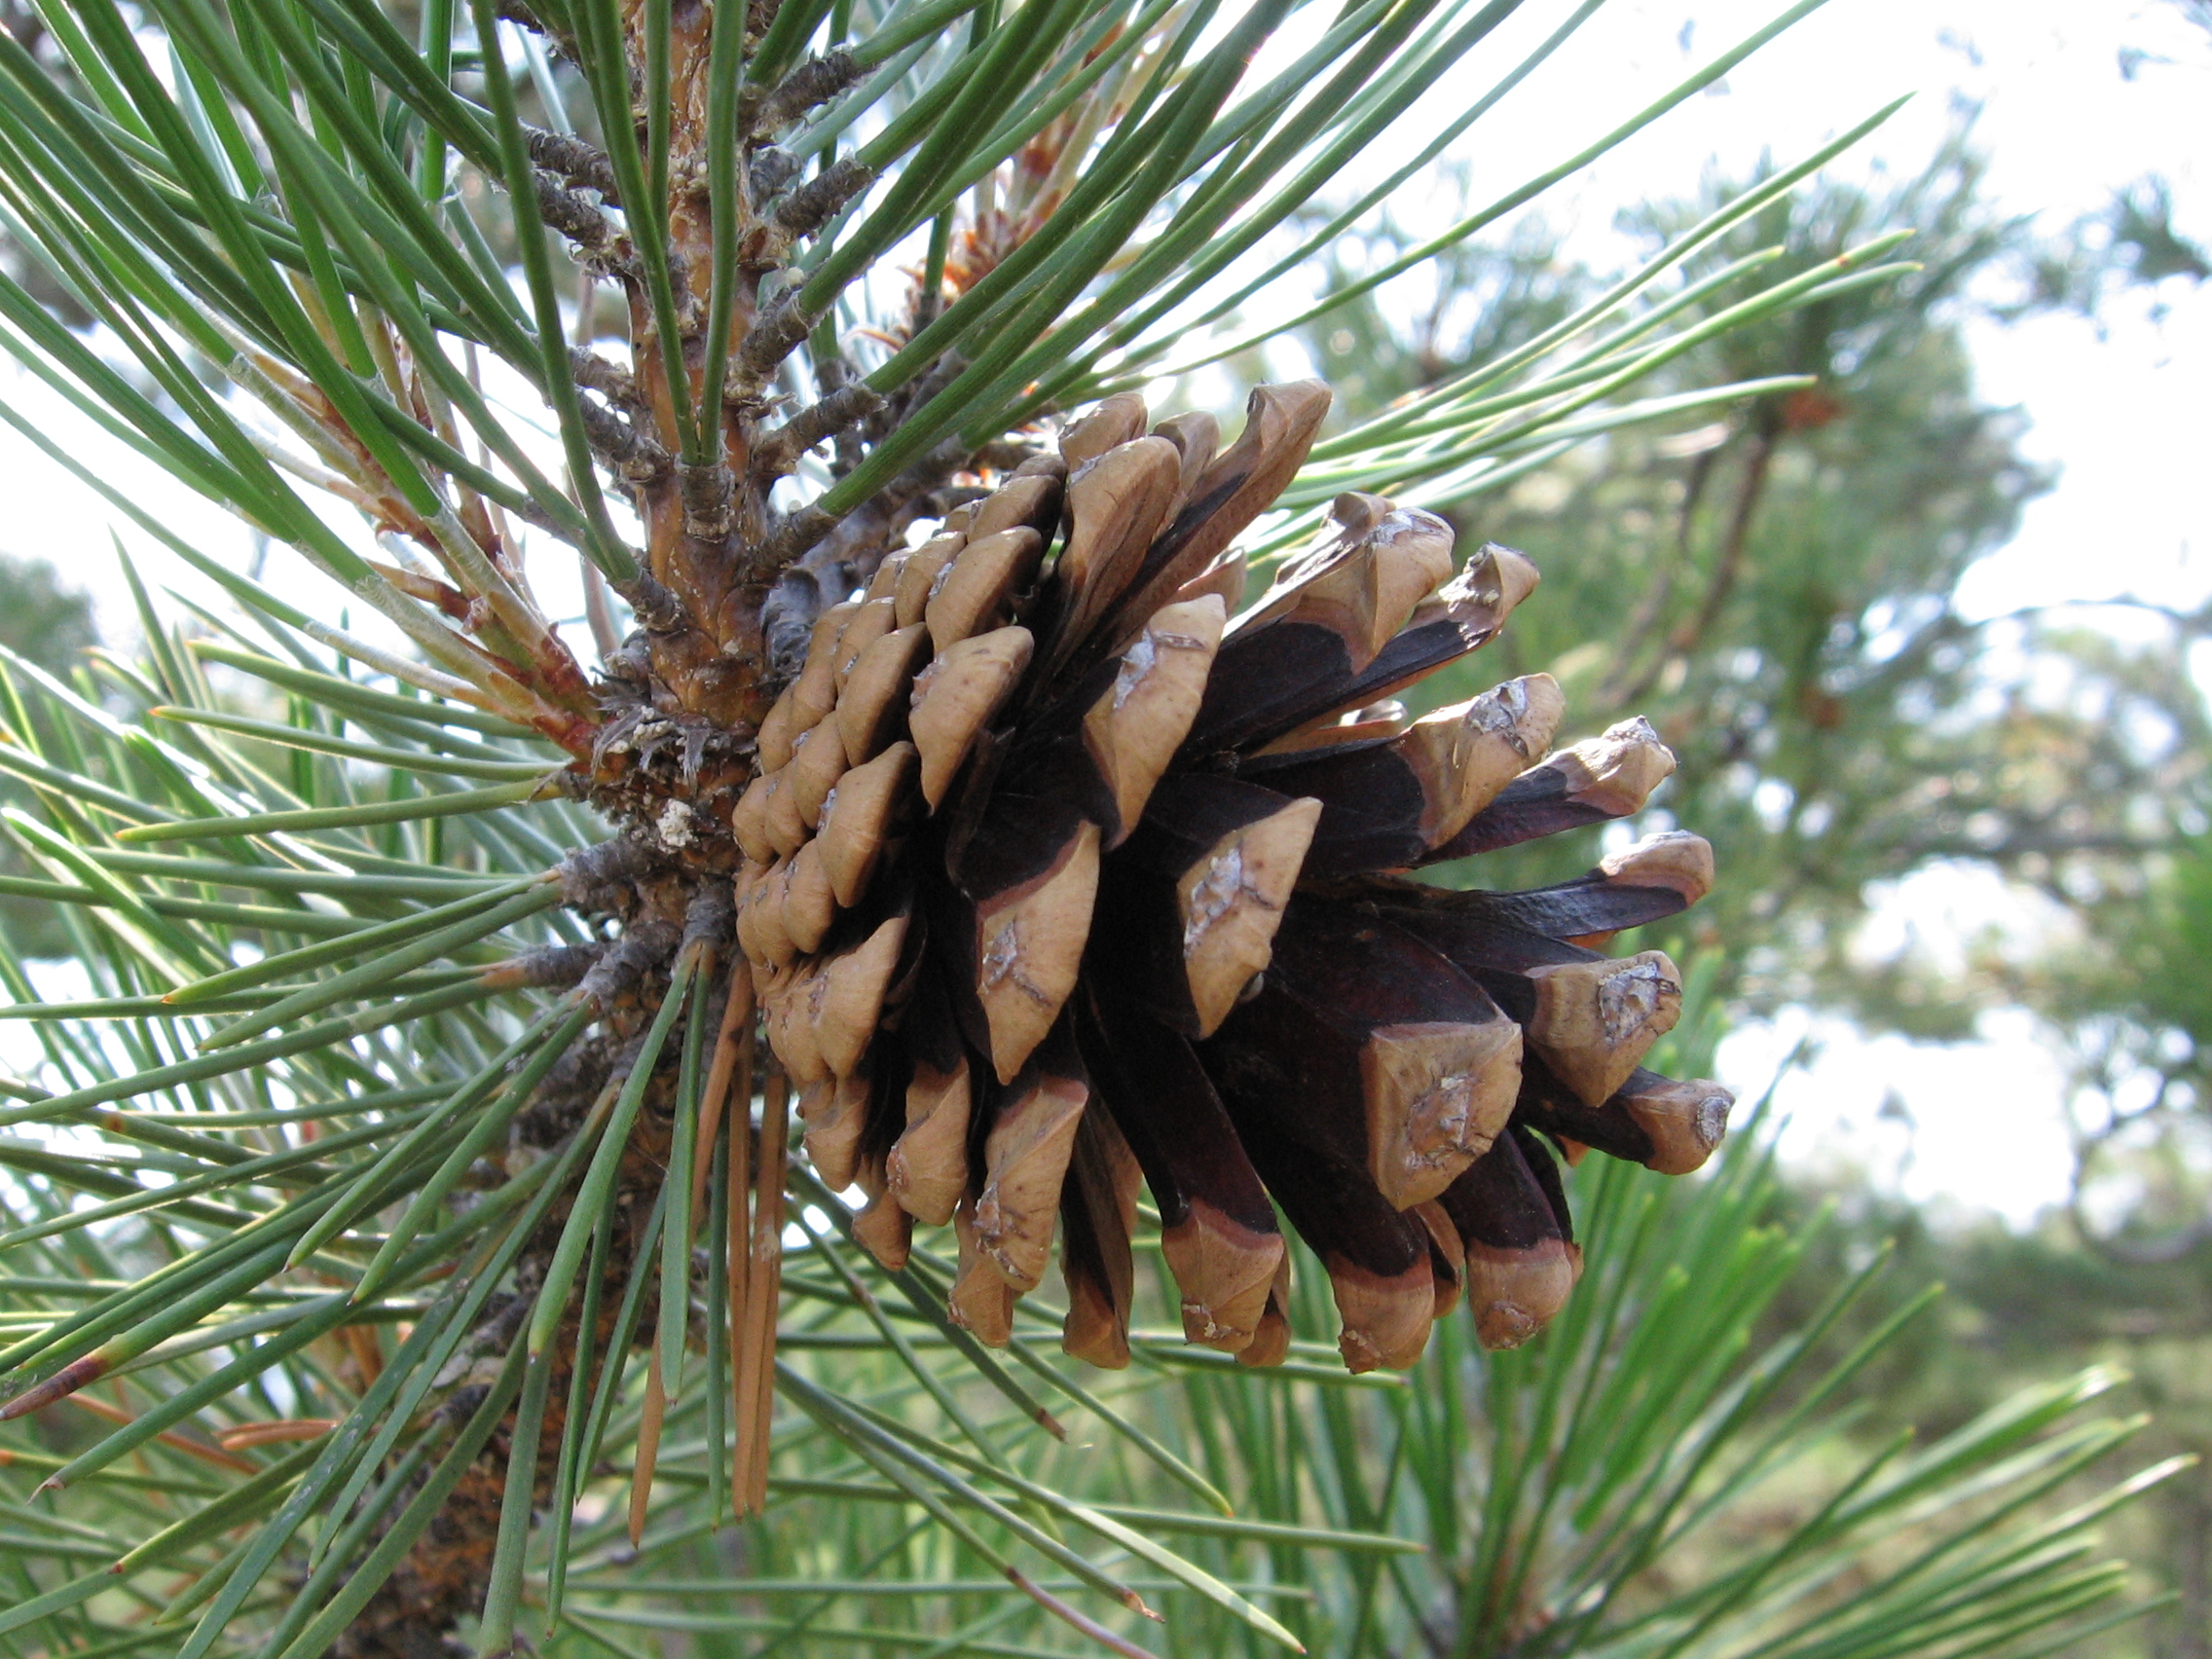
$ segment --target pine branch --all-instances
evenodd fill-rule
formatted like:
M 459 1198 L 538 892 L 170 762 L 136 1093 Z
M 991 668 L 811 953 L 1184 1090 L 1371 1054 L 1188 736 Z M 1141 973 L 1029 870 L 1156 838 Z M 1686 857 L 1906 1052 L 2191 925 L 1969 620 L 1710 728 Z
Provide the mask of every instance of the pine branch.
M 1391 695 L 1493 640 L 1534 584 L 1509 549 L 1455 553 L 1416 496 L 1493 488 L 1569 442 L 1780 386 L 1636 389 L 1718 332 L 1894 279 L 1886 240 L 1697 313 L 1682 292 L 1632 312 L 1667 272 L 1788 184 L 1761 183 L 1530 349 L 1318 446 L 1325 389 L 1256 392 L 1239 434 L 1197 412 L 1157 424 L 1134 387 L 1257 292 L 1225 275 L 1333 181 L 1397 149 L 1429 90 L 1458 84 L 1508 7 L 1361 4 L 1250 72 L 1294 9 L 1070 1 L 530 7 L 478 0 L 460 29 L 371 1 L 46 9 L 58 57 L 0 40 L 0 186 L 11 236 L 74 311 L 0 274 L 0 341 L 106 436 L 295 550 L 373 606 L 423 660 L 317 616 L 143 508 L 135 482 L 9 416 L 277 642 L 189 647 L 146 602 L 142 657 L 98 697 L 14 661 L 0 765 L 21 782 L 4 821 L 33 874 L 3 878 L 60 913 L 87 994 L 54 1006 L 11 953 L 0 976 L 44 1041 L 0 1124 L 60 1124 L 59 1138 L 3 1137 L 5 1416 L 117 1386 L 126 1419 L 27 1463 L 59 1491 L 0 1628 L 129 1641 L 138 1592 L 167 1596 L 160 1629 L 363 1658 L 532 1637 L 533 1512 L 547 1518 L 546 1616 L 596 1634 L 623 1552 L 667 1560 L 731 1514 L 830 1501 L 857 1597 L 940 1553 L 907 1548 L 913 1512 L 1014 1589 L 1014 1612 L 1123 1645 L 1154 1580 L 1200 1610 L 1205 1651 L 1300 1640 L 1275 1610 L 1284 1553 L 1364 1563 L 1409 1551 L 1384 1523 L 1307 1514 L 1312 1493 L 1366 1489 L 1284 1462 L 1286 1509 L 1229 1515 L 1221 1491 L 1174 1450 L 1192 1372 L 1269 1369 L 1413 1435 L 1457 1407 L 1465 1346 L 1592 1341 L 1575 1239 L 1613 1276 L 1604 1307 L 1654 1306 L 1659 1252 L 1604 1251 L 1635 1188 L 1578 1176 L 1572 1207 L 1555 1147 L 1681 1172 L 1714 1153 L 1727 1107 L 1718 1088 L 1644 1068 L 1683 1013 L 1683 976 L 1594 945 L 1696 903 L 1712 883 L 1694 836 L 1663 836 L 1569 882 L 1510 894 L 1439 889 L 1404 872 L 1643 808 L 1673 756 L 1628 720 L 1546 758 L 1559 693 L 1537 675 L 1416 720 Z M 1607 1575 L 1646 1572 L 1693 1486 L 1642 1423 L 1554 1604 L 1610 1641 Z M 1735 1353 L 1782 1268 L 1746 1244 L 1759 1201 L 1678 1225 L 1699 1287 L 1747 1259 L 1757 1282 L 1714 1306 L 1655 1396 L 1688 1422 L 1784 1376 L 1683 1368 Z M 578 550 L 606 651 L 588 676 L 526 577 L 541 534 Z M 1783 1618 L 1784 1561 L 1699 1581 L 1663 1615 Z M 1127 1456 L 1046 1485 L 1008 1434 L 1065 1434 L 1053 1394 Z M 1431 1595 L 1389 1598 L 1365 1565 L 1314 1576 L 1400 1644 Z M 1135 1266 L 1156 1226 L 1190 1346 L 1139 1320 Z M 1731 49 L 1543 179 L 1564 176 L 1710 83 L 1774 31 Z M 1323 501 L 1323 538 L 1243 610 L 1244 563 L 1274 561 Z M 1110 1400 L 1037 1348 L 1146 1365 Z M 1872 1530 L 1906 1501 L 1870 1476 L 1834 1514 Z M 2029 1454 L 1989 1429 L 1959 1466 L 1974 1478 Z M 1204 1515 L 1125 1504 L 1156 1474 Z M 814 1617 L 747 1579 L 780 1638 Z M 872 366 L 838 332 L 895 317 Z M 1456 1457 L 1414 1447 L 1401 1466 L 1457 1480 Z M 1193 1530 L 1221 1565 L 1206 1570 L 1161 1539 Z

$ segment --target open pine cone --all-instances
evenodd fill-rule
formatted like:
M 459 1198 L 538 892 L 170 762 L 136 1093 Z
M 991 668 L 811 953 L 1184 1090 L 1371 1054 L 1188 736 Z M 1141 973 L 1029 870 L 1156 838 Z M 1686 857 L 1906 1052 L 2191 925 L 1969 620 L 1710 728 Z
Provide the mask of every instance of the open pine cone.
M 804 666 L 759 732 L 759 774 L 736 807 L 738 939 L 754 969 L 772 1049 L 796 1085 L 810 1157 L 830 1185 L 870 1195 L 857 1231 L 886 1266 L 903 1262 L 914 1220 L 958 1230 L 953 1315 L 987 1343 L 1009 1340 L 1014 1299 L 1041 1282 L 1059 1222 L 1068 1351 L 1106 1366 L 1126 1363 L 1136 1192 L 1151 1187 L 1190 1340 L 1266 1365 L 1288 1346 L 1282 1214 L 1327 1265 L 1352 1370 L 1411 1365 L 1463 1283 L 1486 1346 L 1525 1342 L 1563 1305 L 1581 1265 L 1553 1152 L 1594 1148 L 1672 1173 L 1694 1169 L 1719 1141 L 1731 1097 L 1715 1085 L 1665 1080 L 1637 1063 L 1678 1015 L 1678 974 L 1662 952 L 1603 956 L 1611 934 L 1681 911 L 1711 885 L 1710 847 L 1686 832 L 1654 836 L 1572 882 L 1525 893 L 1440 890 L 1404 872 L 1638 811 L 1675 760 L 1641 719 L 1545 757 L 1563 707 L 1557 683 L 1533 674 L 1410 723 L 1392 694 L 1487 643 L 1537 580 L 1524 557 L 1490 545 L 1455 575 L 1448 525 L 1372 495 L 1340 498 L 1329 533 L 1242 615 L 1243 559 L 1227 546 L 1291 481 L 1327 408 L 1326 388 L 1306 383 L 1256 391 L 1239 441 L 1220 454 L 1211 418 L 1186 415 L 1152 427 L 1137 396 L 1113 397 L 922 545 L 885 560 L 863 596 L 821 616 Z

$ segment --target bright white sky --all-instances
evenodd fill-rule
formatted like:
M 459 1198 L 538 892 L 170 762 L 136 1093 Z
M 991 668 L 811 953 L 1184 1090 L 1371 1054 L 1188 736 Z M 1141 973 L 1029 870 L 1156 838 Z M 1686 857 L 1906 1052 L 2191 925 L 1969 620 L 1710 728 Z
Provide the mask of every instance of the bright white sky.
M 1985 103 L 1977 138 L 1993 157 L 1987 184 L 2000 204 L 2055 230 L 2105 205 L 2115 188 L 2155 170 L 2172 183 L 2183 227 L 2212 236 L 2212 40 L 2168 4 L 1997 0 L 1836 0 L 1543 205 L 1555 223 L 1573 226 L 1573 250 L 1603 264 L 1627 250 L 1609 245 L 1614 207 L 1680 190 L 1710 158 L 1740 177 L 1767 145 L 1786 164 L 1902 92 L 1917 99 L 1840 167 L 1914 173 L 1944 132 L 1956 95 Z M 2010 330 L 1977 325 L 1973 344 L 1985 397 L 2026 407 L 2032 454 L 2064 467 L 2058 490 L 2033 505 L 2019 538 L 1969 574 L 1964 599 L 1974 613 L 2127 594 L 2194 607 L 2212 595 L 2212 570 L 2191 544 L 2204 542 L 2202 478 L 2212 446 L 2212 296 L 2168 283 L 2162 322 L 2138 300 L 2120 305 L 2102 341 L 2086 323 L 2054 317 Z M 2067 1161 L 2062 1070 L 2023 1015 L 1993 1017 L 1977 1044 L 1938 1049 L 1862 1037 L 1802 1015 L 1735 1034 L 1722 1053 L 1724 1081 L 1756 1093 L 1802 1036 L 1821 1041 L 1815 1059 L 1783 1082 L 1793 1157 L 1861 1162 L 1916 1198 L 1941 1198 L 2022 1221 L 2064 1194 Z M 1775 14 L 1778 0 L 1617 0 L 1476 130 L 1467 150 L 1478 179 L 1503 189 L 1559 159 Z M 0 548 L 50 559 L 99 597 L 108 633 L 127 638 L 134 626 L 109 552 L 106 507 L 8 432 L 0 432 L 0 474 L 9 484 Z M 1880 929 L 1938 948 L 2016 909 L 1992 881 L 1935 872 L 1890 899 Z M 223 514 L 122 458 L 98 462 L 206 552 L 243 559 L 244 537 Z M 89 456 L 103 449 L 45 391 L 0 364 L 0 395 Z M 1566 6 L 1535 3 L 1499 33 L 1495 65 L 1556 24 Z M 2132 80 L 2121 74 L 2124 54 L 2142 55 Z

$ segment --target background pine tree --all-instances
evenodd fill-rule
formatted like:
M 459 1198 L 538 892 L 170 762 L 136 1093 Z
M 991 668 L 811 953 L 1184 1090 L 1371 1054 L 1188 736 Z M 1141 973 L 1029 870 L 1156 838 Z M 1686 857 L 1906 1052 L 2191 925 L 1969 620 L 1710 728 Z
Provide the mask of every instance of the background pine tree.
M 2084 1103 L 2080 1213 L 2049 1216 L 2028 1233 L 1923 1213 L 1831 1170 L 1790 1202 L 1840 1204 L 1846 1223 L 1816 1250 L 1830 1274 L 1869 1248 L 1898 1246 L 1900 1267 L 1832 1338 L 1839 1355 L 1930 1282 L 1950 1287 L 1941 1309 L 1892 1345 L 1870 1377 L 1867 1432 L 1967 1420 L 2015 1383 L 2089 1358 L 2125 1368 L 2127 1405 L 2156 1413 L 2162 1451 L 2202 1456 L 2202 1018 L 2192 963 L 2201 948 L 2204 705 L 2189 665 L 2205 617 L 2163 615 L 2164 637 L 2125 645 L 2064 608 L 1972 622 L 1954 598 L 1963 571 L 2005 541 L 2042 478 L 2020 450 L 2026 416 L 1976 397 L 1963 323 L 2131 303 L 2130 280 L 2193 279 L 2192 243 L 2155 180 L 2119 192 L 2110 213 L 2056 229 L 1996 218 L 1983 203 L 1972 127 L 1889 194 L 1824 183 L 1731 252 L 1771 238 L 1804 260 L 1831 248 L 1834 226 L 1917 222 L 1935 259 L 1874 305 L 1815 307 L 1714 347 L 1730 365 L 1796 366 L 1821 376 L 1819 394 L 1604 440 L 1525 482 L 1464 499 L 1455 520 L 1538 553 L 1570 548 L 1574 602 L 1533 618 L 1501 646 L 1517 668 L 1551 670 L 1585 702 L 1625 685 L 1684 756 L 1657 821 L 1695 823 L 1714 839 L 1720 868 L 1765 872 L 1655 933 L 1751 1015 L 1794 1005 L 1928 1041 L 1963 1039 L 1989 1009 L 2032 1009 L 2073 1052 Z M 1311 327 L 1309 347 L 1349 395 L 1386 398 L 1545 327 L 1607 276 L 1562 263 L 1540 214 L 1461 256 L 1429 312 L 1392 317 L 1360 304 Z M 1967 940 L 1965 967 L 1869 950 L 1858 929 L 1886 884 L 1941 866 L 1982 866 L 2043 901 L 2030 940 Z M 2125 1526 L 2129 1551 L 2181 1598 L 2169 1613 L 2083 1651 L 2194 1655 L 2203 1652 L 2206 1510 L 2201 1471 L 2163 1487 Z M 1815 1276 L 1778 1300 L 1770 1330 L 1794 1330 L 1812 1312 Z M 1647 234 L 1697 209 L 1663 202 L 1622 215 Z M 1567 845 L 1517 872 L 1533 880 L 1587 852 Z M 1618 641 L 1643 641 L 1642 664 L 1618 670 Z M 1378 230 L 1384 256 L 1411 237 Z

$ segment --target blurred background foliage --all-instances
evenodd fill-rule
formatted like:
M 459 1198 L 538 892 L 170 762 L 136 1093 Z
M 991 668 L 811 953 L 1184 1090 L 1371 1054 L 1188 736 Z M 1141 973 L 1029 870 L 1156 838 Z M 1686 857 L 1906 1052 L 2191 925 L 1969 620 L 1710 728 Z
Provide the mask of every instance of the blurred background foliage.
M 1979 401 L 1960 325 L 1969 307 L 2026 315 L 2052 249 L 1983 203 L 1969 127 L 1918 175 L 1882 194 L 1833 182 L 1777 203 L 1694 262 L 1691 282 L 1780 245 L 1786 272 L 1812 268 L 1883 228 L 1914 226 L 1918 276 L 1725 335 L 1665 371 L 1682 388 L 1723 378 L 1809 373 L 1818 383 L 1682 423 L 1611 437 L 1453 513 L 1462 535 L 1523 547 L 1544 571 L 1546 603 L 1466 676 L 1543 669 L 1562 679 L 1578 719 L 1595 727 L 1642 712 L 1681 757 L 1664 810 L 1714 840 L 1730 880 L 1683 926 L 1687 944 L 1730 946 L 1722 992 L 1755 1013 L 1807 1001 L 1921 1037 L 1963 1037 L 1989 997 L 2019 995 L 2016 982 L 1933 980 L 1917 963 L 1858 956 L 1853 935 L 1875 886 L 1948 860 L 1985 864 L 2090 916 L 2113 891 L 2139 891 L 2149 857 L 2167 852 L 2203 794 L 2205 715 L 2184 658 L 2202 618 L 2176 618 L 2172 648 L 2125 650 L 2061 612 L 1969 621 L 1953 603 L 1965 571 L 2011 537 L 2023 504 L 2050 481 L 2022 452 L 2026 416 Z M 1309 345 L 1341 392 L 1370 408 L 1533 335 L 1611 278 L 1562 260 L 1541 221 L 1528 221 L 1507 243 L 1446 257 L 1447 278 L 1416 329 L 1392 327 L 1403 299 L 1361 297 L 1316 325 Z M 1747 181 L 1713 179 L 1698 201 L 1647 203 L 1623 218 L 1653 246 Z M 1389 257 L 1397 236 L 1345 250 L 1339 277 Z M 1715 314 L 1742 298 L 1748 276 L 1713 287 L 1698 309 Z M 1589 844 L 1553 853 L 1564 870 Z
M 92 606 L 87 594 L 67 584 L 51 564 L 41 559 L 14 556 L 0 539 L 0 645 L 51 672 L 66 673 L 96 641 Z M 41 955 L 58 956 L 69 950 L 69 938 L 49 904 L 0 896 L 0 930 Z M 25 876 L 35 874 L 23 853 L 11 841 L 0 841 L 0 875 Z M 31 791 L 13 778 L 0 779 L 0 804 L 30 805 Z
M 2157 178 L 2117 188 L 2107 213 L 2052 230 L 1991 209 L 1969 113 L 1922 171 L 1883 189 L 1828 182 L 1780 203 L 1699 259 L 1691 282 L 1778 243 L 1792 273 L 1894 225 L 1913 225 L 1919 276 L 1726 335 L 1667 370 L 1680 387 L 1756 375 L 1812 374 L 1817 386 L 1608 438 L 1450 512 L 1462 536 L 1524 548 L 1544 573 L 1544 597 L 1463 678 L 1550 671 L 1587 729 L 1642 712 L 1682 759 L 1656 812 L 1711 838 L 1724 880 L 1658 944 L 1702 964 L 1735 1018 L 1797 1006 L 1923 1041 L 1963 1040 L 1991 1008 L 2031 1008 L 2073 1059 L 2081 1108 L 2076 1204 L 2028 1231 L 1922 1213 L 1863 1177 L 1786 1171 L 1786 1212 L 1800 1219 L 1832 1205 L 1839 1221 L 1810 1244 L 1815 1260 L 1761 1315 L 1769 1334 L 1804 1329 L 1822 1290 L 1889 1246 L 1895 1267 L 1822 1341 L 1839 1355 L 1937 1282 L 1947 1293 L 1887 1345 L 1862 1380 L 1860 1437 L 1956 1428 L 2020 1384 L 2096 1360 L 2123 1367 L 2154 1453 L 2212 1455 L 2212 1016 L 2211 712 L 2189 665 L 2212 614 L 2160 613 L 2157 638 L 2121 640 L 2072 609 L 1969 618 L 1955 600 L 1968 568 L 2006 543 L 2051 474 L 2024 452 L 2028 414 L 1977 396 L 1965 324 L 2099 308 L 2212 273 Z M 1354 298 L 1312 326 L 1305 344 L 1354 413 L 1364 414 L 1536 335 L 1613 278 L 1562 256 L 1560 236 L 1534 216 L 1498 240 L 1445 256 L 1439 281 L 1410 321 L 1402 290 Z M 2066 1650 L 2197 1659 L 2212 1652 L 2212 1480 L 2199 1464 L 2117 1521 L 2118 1547 L 2177 1599 L 2157 1616 Z M 1970 942 L 1963 963 L 1875 945 L 1862 924 L 1899 880 L 1952 866 L 1993 871 L 2021 898 L 2020 932 Z M 1747 181 L 1714 177 L 1696 200 L 1642 203 L 1619 224 L 1652 246 Z M 1414 227 L 1346 240 L 1331 276 L 1340 288 L 1420 239 Z M 1596 830 L 1578 847 L 1560 836 L 1490 884 L 1562 878 L 1593 860 Z M 1744 291 L 1729 280 L 1699 302 L 1716 313 Z

